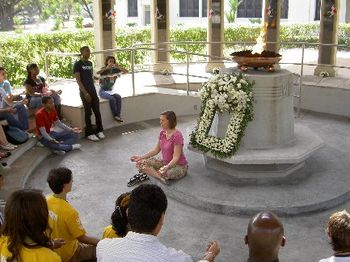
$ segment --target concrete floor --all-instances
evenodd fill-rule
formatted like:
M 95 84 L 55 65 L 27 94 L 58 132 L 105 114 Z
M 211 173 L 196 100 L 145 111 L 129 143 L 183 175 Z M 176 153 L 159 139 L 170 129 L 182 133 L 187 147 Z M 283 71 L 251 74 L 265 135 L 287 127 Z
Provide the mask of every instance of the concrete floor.
M 65 166 L 73 170 L 74 181 L 72 191 L 67 198 L 75 206 L 80 213 L 82 221 L 88 232 L 93 235 L 100 237 L 104 226 L 108 225 L 115 199 L 120 193 L 130 190 L 126 185 L 128 178 L 137 171 L 129 160 L 131 155 L 145 152 L 155 144 L 159 129 L 158 120 L 152 120 L 119 127 L 106 131 L 107 138 L 103 141 L 96 143 L 85 140 L 80 141 L 83 146 L 81 151 L 72 152 L 63 157 L 51 155 L 33 172 L 25 187 L 42 189 L 45 194 L 50 193 L 46 180 L 48 172 L 52 167 Z M 169 203 L 164 227 L 160 235 L 161 241 L 167 245 L 183 250 L 196 260 L 201 257 L 208 241 L 215 238 L 220 241 L 222 251 L 216 261 L 245 261 L 248 253 L 243 241 L 249 217 L 243 216 L 226 216 L 208 212 L 188 206 L 169 198 Z M 332 212 L 344 209 L 350 209 L 350 201 L 334 208 L 313 214 L 282 218 L 288 243 L 281 250 L 280 257 L 281 261 L 317 261 L 321 258 L 329 256 L 332 252 L 324 231 L 325 223 Z M 350 140 L 348 134 L 350 130 L 349 120 L 345 118 L 309 113 L 305 113 L 297 121 L 304 124 L 317 133 L 325 142 L 327 147 L 343 157 L 339 160 L 335 157 L 329 155 L 332 162 L 336 162 L 339 169 L 345 172 L 349 169 L 342 165 L 350 160 Z M 195 117 L 180 117 L 178 128 L 186 133 L 195 121 Z M 337 190 L 326 185 L 318 191 Z M 186 155 L 191 153 L 185 149 Z M 185 137 L 187 144 L 189 137 Z M 323 156 L 327 157 L 327 150 Z M 213 186 L 212 190 L 219 190 Z M 274 195 L 273 190 L 269 194 Z M 330 177 L 333 172 L 329 172 Z M 186 181 L 186 176 L 182 182 Z M 346 179 L 345 183 L 349 183 Z

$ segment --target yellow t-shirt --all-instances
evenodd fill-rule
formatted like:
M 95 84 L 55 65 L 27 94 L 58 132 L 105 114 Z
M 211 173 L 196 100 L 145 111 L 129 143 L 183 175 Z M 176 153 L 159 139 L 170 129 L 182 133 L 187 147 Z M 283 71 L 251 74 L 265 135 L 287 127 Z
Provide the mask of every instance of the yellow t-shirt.
M 79 217 L 79 213 L 65 200 L 55 197 L 52 195 L 46 197 L 49 211 L 49 225 L 52 230 L 51 237 L 52 239 L 59 238 L 64 238 L 66 244 L 59 248 L 54 250 L 61 258 L 63 262 L 69 261 L 74 254 L 78 246 L 78 242 L 77 238 L 86 234 Z
M 20 252 L 21 261 L 27 262 L 61 262 L 61 259 L 55 252 L 48 248 L 42 247 L 31 248 L 23 247 Z M 0 261 L 6 261 L 8 257 L 11 257 L 11 254 L 8 249 L 8 238 L 4 236 L 0 237 Z
M 112 225 L 110 225 L 106 227 L 105 226 L 102 238 L 104 239 L 105 238 L 119 238 L 118 234 L 116 232 L 113 228 Z

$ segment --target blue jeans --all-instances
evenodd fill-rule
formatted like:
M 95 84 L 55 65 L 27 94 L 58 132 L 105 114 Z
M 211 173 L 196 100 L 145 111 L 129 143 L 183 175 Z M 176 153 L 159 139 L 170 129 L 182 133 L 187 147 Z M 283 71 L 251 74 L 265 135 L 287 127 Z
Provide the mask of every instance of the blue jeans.
M 20 103 L 18 103 L 13 106 L 17 111 L 17 113 L 15 114 L 10 113 L 6 112 L 0 112 L 0 118 L 7 120 L 8 124 L 11 126 L 13 126 L 25 131 L 26 130 L 27 130 L 29 126 L 28 121 L 28 116 L 27 111 L 24 105 Z M 17 115 L 18 119 L 14 116 Z
M 67 131 L 57 132 L 53 131 L 49 133 L 50 136 L 60 142 L 59 144 L 53 143 L 42 137 L 39 140 L 42 144 L 52 150 L 63 151 L 67 152 L 72 150 L 72 145 L 76 143 L 78 139 L 78 134 L 74 133 L 71 131 Z
M 30 109 L 34 109 L 41 108 L 42 104 L 42 97 L 36 96 L 31 96 L 29 99 L 29 104 L 28 106 Z M 61 103 L 60 96 L 57 94 L 51 95 L 52 99 L 53 98 L 55 106 L 61 105 Z
M 117 116 L 120 117 L 121 110 L 121 106 L 122 100 L 120 95 L 118 94 L 114 94 L 112 95 L 105 91 L 101 89 L 100 88 L 99 95 L 100 97 L 109 101 L 109 103 L 113 116 Z

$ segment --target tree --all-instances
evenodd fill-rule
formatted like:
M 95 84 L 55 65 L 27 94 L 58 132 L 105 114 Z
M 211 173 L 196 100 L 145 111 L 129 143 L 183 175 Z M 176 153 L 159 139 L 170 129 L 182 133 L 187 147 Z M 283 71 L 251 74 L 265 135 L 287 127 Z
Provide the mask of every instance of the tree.
M 225 13 L 227 21 L 230 23 L 233 23 L 235 20 L 237 11 L 239 6 L 243 1 L 244 0 L 229 0 L 229 7 L 230 9 Z
M 92 0 L 75 0 L 79 3 L 80 3 L 83 8 L 84 11 L 88 14 L 91 19 L 93 19 L 93 15 L 91 11 L 90 6 L 92 2 Z
M 13 29 L 13 27 L 14 23 L 13 18 L 16 14 L 20 12 L 16 7 L 22 0 L 0 0 L 0 30 L 8 30 Z

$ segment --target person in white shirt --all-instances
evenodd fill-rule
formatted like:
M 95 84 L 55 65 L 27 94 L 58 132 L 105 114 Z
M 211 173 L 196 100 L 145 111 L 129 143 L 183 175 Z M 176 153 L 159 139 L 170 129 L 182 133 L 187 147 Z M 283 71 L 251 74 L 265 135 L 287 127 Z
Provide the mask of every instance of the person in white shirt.
M 345 210 L 332 214 L 328 221 L 326 229 L 327 234 L 330 239 L 332 247 L 334 252 L 332 256 L 328 258 L 322 259 L 318 262 L 350 262 L 350 214 Z
M 164 218 L 167 207 L 167 199 L 165 194 L 159 186 L 151 184 L 143 184 L 133 190 L 131 193 L 128 210 L 128 218 L 131 229 L 124 238 L 102 239 L 97 246 L 97 261 L 102 262 L 112 262 L 116 261 L 129 262 L 192 262 L 191 257 L 182 251 L 175 250 L 174 248 L 168 248 L 160 242 L 157 236 L 161 230 L 164 222 Z M 212 262 L 221 250 L 217 241 L 211 241 L 208 245 L 202 261 Z

